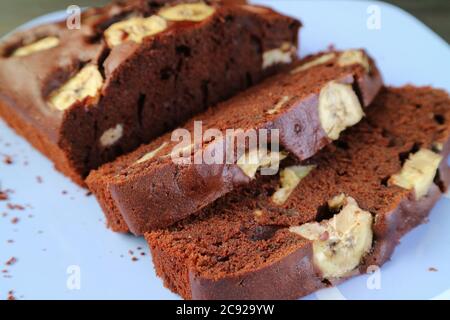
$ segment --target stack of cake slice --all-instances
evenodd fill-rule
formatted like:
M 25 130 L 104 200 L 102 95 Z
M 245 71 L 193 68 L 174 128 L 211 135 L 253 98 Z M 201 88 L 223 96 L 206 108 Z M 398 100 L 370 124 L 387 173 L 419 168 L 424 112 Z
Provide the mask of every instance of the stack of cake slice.
M 242 155 L 233 153 L 232 162 L 227 151 L 226 129 L 234 129 L 235 145 L 239 144 L 245 134 L 249 135 L 253 132 L 261 138 L 261 132 L 278 132 L 277 144 L 282 151 L 301 160 L 307 159 L 338 137 L 343 130 L 359 122 L 364 115 L 364 111 L 381 87 L 381 77 L 373 61 L 361 50 L 324 53 L 309 57 L 295 64 L 292 69 L 275 76 L 204 113 L 197 115 L 183 126 L 189 133 L 190 139 L 184 148 L 190 164 L 180 164 L 173 160 L 171 152 L 177 149 L 178 141 L 171 141 L 172 133 L 167 134 L 127 155 L 92 172 L 86 181 L 89 187 L 98 198 L 105 212 L 109 224 L 114 231 L 124 232 L 131 231 L 138 235 L 155 228 L 166 227 L 192 214 L 235 188 L 248 183 L 255 178 L 257 167 L 239 163 Z M 204 133 L 211 129 L 221 132 L 223 138 L 215 137 L 211 142 L 207 134 L 203 134 L 203 139 L 198 146 L 193 142 L 195 123 L 202 120 L 202 129 Z M 214 153 L 222 155 L 213 163 L 205 161 L 205 155 Z M 256 150 L 244 150 L 251 154 Z M 198 155 L 203 156 L 197 161 Z
M 369 267 L 382 265 L 391 255 L 401 236 L 422 222 L 450 183 L 450 171 L 446 160 L 450 151 L 450 98 L 446 92 L 428 87 L 383 88 L 381 75 L 373 59 L 362 49 L 322 52 L 297 60 L 299 22 L 264 7 L 248 5 L 243 1 L 214 1 L 128 0 L 83 13 L 84 24 L 80 30 L 67 30 L 64 24 L 54 24 L 13 35 L 0 46 L 0 114 L 8 123 L 55 163 L 57 168 L 81 185 L 87 185 L 97 198 L 113 231 L 144 235 L 150 246 L 156 271 L 168 288 L 187 299 L 294 299 L 366 271 Z
M 166 286 L 186 299 L 294 299 L 366 271 L 369 266 L 381 266 L 391 255 L 401 236 L 422 222 L 450 183 L 450 171 L 445 160 L 450 152 L 450 126 L 435 119 L 450 118 L 450 100 L 445 92 L 428 88 L 405 87 L 401 88 L 384 88 L 367 112 L 367 118 L 344 134 L 338 141 L 326 147 L 309 160 L 303 162 L 293 161 L 282 168 L 279 175 L 266 177 L 231 193 L 202 210 L 195 216 L 166 229 L 146 233 L 146 238 L 150 244 L 157 273 L 163 278 Z M 283 204 L 276 200 L 277 192 L 288 187 L 293 190 Z M 290 180 L 289 176 L 303 171 L 310 167 L 308 176 Z

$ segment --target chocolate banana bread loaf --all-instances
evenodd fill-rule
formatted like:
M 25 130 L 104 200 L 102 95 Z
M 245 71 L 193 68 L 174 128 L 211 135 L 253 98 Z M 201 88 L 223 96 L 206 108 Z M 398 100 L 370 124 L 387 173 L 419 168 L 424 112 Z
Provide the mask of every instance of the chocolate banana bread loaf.
M 262 177 L 244 188 L 232 192 L 201 211 L 199 215 L 190 217 L 170 228 L 145 234 L 151 248 L 156 273 L 163 278 L 166 286 L 186 299 L 294 299 L 308 294 L 320 288 L 332 285 L 358 273 L 365 273 L 369 266 L 381 266 L 391 255 L 401 236 L 424 221 L 434 204 L 448 187 L 450 180 L 450 171 L 446 160 L 450 151 L 450 100 L 447 93 L 427 87 L 421 88 L 408 86 L 401 88 L 384 88 L 367 112 L 367 117 L 356 126 L 346 131 L 339 139 L 305 162 L 287 164 L 281 171 L 280 176 Z
M 81 16 L 79 26 L 76 19 L 42 26 L 12 35 L 0 43 L 0 114 L 8 124 L 55 163 L 56 168 L 81 185 L 90 170 L 122 154 L 130 151 L 182 123 L 193 115 L 274 73 L 296 58 L 299 21 L 277 13 L 268 8 L 248 5 L 243 1 L 218 1 L 130 0 L 114 2 L 103 8 L 86 10 Z
M 195 117 L 186 123 L 183 130 L 179 129 L 163 136 L 131 153 L 103 166 L 90 174 L 86 181 L 90 189 L 97 197 L 105 213 L 109 225 L 114 231 L 123 232 L 130 231 L 137 235 L 158 228 L 166 227 L 192 214 L 237 187 L 250 182 L 261 167 L 265 174 L 276 174 L 278 164 L 287 152 L 301 160 L 307 159 L 339 136 L 344 129 L 359 122 L 364 115 L 363 108 L 371 102 L 381 87 L 381 76 L 374 63 L 363 50 L 350 50 L 342 52 L 327 52 L 308 57 L 290 70 L 278 75 Z M 180 132 L 188 138 L 178 142 Z M 184 157 L 176 158 L 181 152 Z M 251 145 L 252 136 L 255 143 Z

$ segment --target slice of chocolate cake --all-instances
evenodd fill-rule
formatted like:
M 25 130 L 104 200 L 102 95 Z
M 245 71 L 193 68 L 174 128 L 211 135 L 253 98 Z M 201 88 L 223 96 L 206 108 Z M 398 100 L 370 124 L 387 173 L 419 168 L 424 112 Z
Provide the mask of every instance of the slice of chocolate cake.
M 424 221 L 433 206 L 449 185 L 450 175 L 447 159 L 450 149 L 450 100 L 447 93 L 427 87 L 423 88 L 408 86 L 401 88 L 385 88 L 378 96 L 363 121 L 343 134 L 341 138 L 305 162 L 289 164 L 281 170 L 280 176 L 264 177 L 241 189 L 228 194 L 203 210 L 198 216 L 190 217 L 170 228 L 145 234 L 151 248 L 157 274 L 163 278 L 166 286 L 186 299 L 294 299 L 339 282 L 351 276 L 365 272 L 369 266 L 380 266 L 389 259 L 401 236 Z
M 81 185 L 90 170 L 123 154 L 175 127 L 207 107 L 227 98 L 281 69 L 296 58 L 299 21 L 277 13 L 268 8 L 248 5 L 243 1 L 128 0 L 115 2 L 103 8 L 86 10 L 79 18 L 74 16 L 63 22 L 42 26 L 12 35 L 0 43 L 0 114 L 8 124 L 54 162 L 57 169 Z
M 309 158 L 326 145 L 337 139 L 342 131 L 360 121 L 364 114 L 363 108 L 369 104 L 381 87 L 381 76 L 372 59 L 362 50 L 350 50 L 342 52 L 327 52 L 308 57 L 290 70 L 275 76 L 194 118 L 186 123 L 184 128 L 165 135 L 127 155 L 92 172 L 86 181 L 90 189 L 97 197 L 106 215 L 109 227 L 118 232 L 131 232 L 140 235 L 147 231 L 168 226 L 192 214 L 237 187 L 249 183 L 259 169 L 276 173 L 277 165 L 288 153 L 300 160 Z M 176 161 L 179 154 L 182 161 Z

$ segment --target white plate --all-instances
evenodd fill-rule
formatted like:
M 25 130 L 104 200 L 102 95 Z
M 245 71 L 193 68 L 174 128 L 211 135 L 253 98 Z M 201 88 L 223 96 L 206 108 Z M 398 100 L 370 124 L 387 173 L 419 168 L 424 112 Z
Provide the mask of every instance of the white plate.
M 79 188 L 54 170 L 52 164 L 0 121 L 0 154 L 12 155 L 14 163 L 9 166 L 0 161 L 0 177 L 2 189 L 14 189 L 10 202 L 14 204 L 26 205 L 26 210 L 22 211 L 8 209 L 4 200 L 0 203 L 0 270 L 6 268 L 8 273 L 0 273 L 0 299 L 6 298 L 9 290 L 14 290 L 16 298 L 31 299 L 177 299 L 178 297 L 163 287 L 162 282 L 155 275 L 144 239 L 115 234 L 105 228 L 103 215 L 94 198 L 85 196 L 86 191 Z M 408 83 L 419 85 L 433 85 L 450 91 L 450 51 L 447 44 L 416 19 L 397 8 L 383 3 L 359 1 L 280 1 L 256 1 L 268 4 L 283 12 L 300 18 L 305 26 L 301 33 L 302 55 L 324 49 L 331 45 L 341 48 L 364 47 L 375 57 L 388 84 L 397 85 Z M 450 198 L 443 198 L 433 210 L 429 223 L 421 226 L 406 236 L 398 247 L 391 261 L 381 269 L 379 290 L 367 285 L 368 276 L 361 276 L 346 282 L 337 288 L 324 290 L 312 295 L 306 299 L 413 299 L 450 298 Z M 379 14 L 382 29 L 369 29 L 366 24 L 372 13 Z M 65 13 L 57 13 L 38 19 L 39 23 L 63 17 Z M 2 264 L 12 257 L 17 257 L 17 262 L 10 267 Z M 16 225 L 10 222 L 15 216 L 21 220 Z M 140 260 L 133 262 L 129 250 Z M 37 176 L 42 177 L 43 183 L 37 183 Z M 6 217 L 1 216 L 2 211 L 8 213 Z M 15 243 L 7 243 L 10 238 Z M 429 268 L 438 269 L 434 273 Z

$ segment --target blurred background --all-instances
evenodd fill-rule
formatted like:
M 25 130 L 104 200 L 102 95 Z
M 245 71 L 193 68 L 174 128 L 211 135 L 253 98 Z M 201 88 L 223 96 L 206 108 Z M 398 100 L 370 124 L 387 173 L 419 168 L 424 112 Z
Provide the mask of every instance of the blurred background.
M 69 5 L 74 4 L 81 6 L 99 6 L 110 1 L 108 0 L 15 0 L 0 0 L 0 35 L 3 35 L 14 28 L 27 21 L 42 14 L 57 10 L 65 10 Z M 398 6 L 409 12 L 418 18 L 439 34 L 450 44 L 450 0 L 388 0 L 388 2 Z M 300 0 L 290 0 L 293 1 L 302 1 Z

